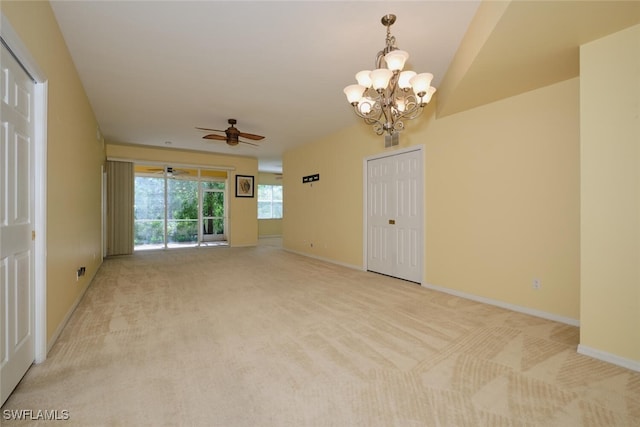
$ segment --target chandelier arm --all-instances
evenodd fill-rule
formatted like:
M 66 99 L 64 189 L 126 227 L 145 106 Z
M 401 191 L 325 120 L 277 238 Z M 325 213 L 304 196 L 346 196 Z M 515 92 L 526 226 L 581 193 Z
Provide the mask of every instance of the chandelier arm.
M 362 101 L 353 105 L 355 113 L 360 117 L 363 118 L 373 119 L 376 120 L 380 118 L 381 114 L 380 110 L 383 103 L 381 96 L 375 91 L 369 88 L 365 94 L 367 96 L 363 96 L 364 101 Z M 362 103 L 370 105 L 369 111 L 365 113 L 362 112 L 361 107 Z
M 361 112 L 357 105 L 354 105 L 353 110 L 356 114 L 356 116 L 360 117 L 362 119 L 369 125 L 375 123 L 382 123 L 380 119 L 381 114 L 380 113 L 377 117 L 375 114 L 368 113 L 370 114 L 365 114 Z
M 379 136 L 384 132 L 385 124 L 380 120 L 381 114 L 376 117 L 374 116 L 362 114 L 356 104 L 353 108 L 356 115 L 364 120 L 365 124 L 374 126 L 374 130 Z
M 404 131 L 404 123 L 402 120 L 398 120 L 394 123 L 393 132 L 401 132 L 403 129 Z
M 401 119 L 406 119 L 411 120 L 417 118 L 422 112 L 424 108 L 423 106 L 418 104 L 413 108 L 409 110 L 402 113 L 398 118 Z
M 380 122 L 375 122 L 377 123 L 373 124 L 373 128 L 374 132 L 378 135 L 382 135 L 385 131 L 384 125 Z

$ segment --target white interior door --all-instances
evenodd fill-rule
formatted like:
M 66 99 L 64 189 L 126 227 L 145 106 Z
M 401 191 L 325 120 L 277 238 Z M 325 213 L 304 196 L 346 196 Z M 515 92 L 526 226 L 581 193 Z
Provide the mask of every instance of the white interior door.
M 420 149 L 378 158 L 367 161 L 367 270 L 376 272 L 420 283 L 422 282 L 423 268 L 423 169 L 422 153 Z
M 1 88 L 0 153 L 0 349 L 0 404 L 6 400 L 34 360 L 34 255 L 33 232 L 34 215 L 33 208 L 34 186 L 33 174 L 34 158 L 34 84 L 3 45 L 1 51 L 0 84 Z

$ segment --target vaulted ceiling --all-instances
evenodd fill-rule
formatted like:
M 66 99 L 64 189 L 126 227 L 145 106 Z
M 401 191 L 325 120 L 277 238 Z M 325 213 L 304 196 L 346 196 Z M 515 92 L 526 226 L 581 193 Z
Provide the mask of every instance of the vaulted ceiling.
M 399 17 L 391 29 L 399 48 L 410 52 L 408 68 L 436 75 L 432 84 L 437 87 L 437 112 L 441 117 L 579 75 L 579 45 L 640 22 L 640 1 L 454 1 L 283 1 L 52 1 L 52 7 L 101 128 L 107 142 L 159 146 L 257 157 L 261 171 L 280 171 L 282 153 L 293 146 L 310 142 L 358 122 L 343 94 L 343 87 L 353 82 L 356 71 L 373 67 L 376 53 L 384 47 L 385 29 L 379 18 L 390 12 Z M 257 147 L 241 144 L 232 148 L 221 141 L 202 140 L 203 133 L 194 127 L 226 129 L 228 118 L 237 118 L 240 131 L 267 136 Z

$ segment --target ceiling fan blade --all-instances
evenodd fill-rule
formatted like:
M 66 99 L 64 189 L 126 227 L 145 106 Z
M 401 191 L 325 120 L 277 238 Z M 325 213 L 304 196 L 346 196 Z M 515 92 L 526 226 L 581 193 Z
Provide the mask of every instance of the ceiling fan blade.
M 210 134 L 208 135 L 203 136 L 203 139 L 217 140 L 226 141 L 228 137 L 224 136 L 212 134 Z
M 221 130 L 213 129 L 208 128 L 196 127 L 196 129 L 208 131 L 209 131 L 223 132 L 224 134 L 225 130 Z
M 239 134 L 240 138 L 241 137 L 253 140 L 260 140 L 264 139 L 264 136 L 253 134 L 241 132 Z
M 260 145 L 253 143 L 245 141 L 239 141 L 237 142 L 241 143 L 254 146 L 257 147 Z

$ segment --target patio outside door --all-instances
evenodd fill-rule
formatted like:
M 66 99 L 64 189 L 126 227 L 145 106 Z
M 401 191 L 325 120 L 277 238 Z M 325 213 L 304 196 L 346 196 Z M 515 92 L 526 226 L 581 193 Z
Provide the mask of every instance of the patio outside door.
M 222 182 L 216 182 L 202 181 L 203 192 L 202 199 L 202 241 L 205 242 L 226 240 L 225 207 L 225 184 Z

